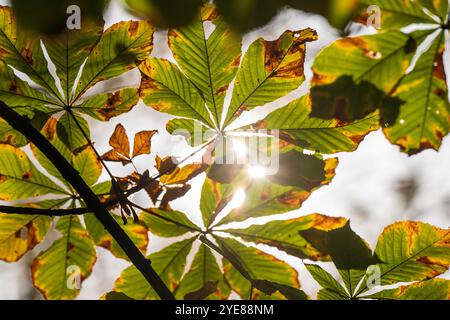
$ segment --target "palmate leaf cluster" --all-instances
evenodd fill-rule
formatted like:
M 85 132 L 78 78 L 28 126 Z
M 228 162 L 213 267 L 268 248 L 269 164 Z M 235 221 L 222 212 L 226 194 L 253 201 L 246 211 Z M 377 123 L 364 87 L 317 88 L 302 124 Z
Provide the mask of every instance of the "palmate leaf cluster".
M 309 299 L 301 289 L 298 268 L 272 255 L 278 250 L 306 262 L 307 269 L 323 288 L 318 295 L 319 299 L 371 298 L 376 299 L 448 298 L 449 281 L 435 278 L 447 271 L 449 264 L 449 232 L 424 223 L 402 222 L 387 227 L 380 237 L 374 252 L 350 227 L 348 219 L 314 214 L 289 220 L 277 220 L 276 215 L 298 210 L 314 191 L 332 183 L 339 162 L 332 154 L 354 151 L 366 135 L 378 128 L 382 111 L 374 107 L 357 119 L 320 118 L 311 116 L 315 112 L 314 91 L 276 110 L 260 121 L 233 130 L 233 123 L 243 113 L 278 100 L 296 89 L 305 81 L 304 66 L 307 43 L 317 40 L 317 33 L 311 29 L 284 32 L 276 41 L 257 39 L 243 55 L 240 36 L 231 29 L 213 5 L 207 4 L 189 25 L 168 29 L 168 42 L 174 61 L 151 57 L 154 27 L 146 21 L 121 22 L 103 30 L 103 21 L 91 22 L 79 31 L 69 31 L 57 36 L 29 35 L 16 26 L 14 17 L 9 7 L 2 7 L 0 20 L 1 76 L 0 100 L 27 117 L 73 166 L 105 204 L 114 202 L 108 207 L 138 248 L 145 254 L 151 235 L 167 238 L 170 245 L 148 256 L 158 274 L 178 299 L 227 299 L 234 292 L 244 299 Z M 176 134 L 181 129 L 195 135 L 194 128 L 214 133 L 197 146 L 187 136 L 187 142 L 200 148 L 213 160 L 222 156 L 210 150 L 220 138 L 233 139 L 244 134 L 248 129 L 279 133 L 272 139 L 280 151 L 280 169 L 277 174 L 258 179 L 249 177 L 246 166 L 216 165 L 211 162 L 183 164 L 170 157 L 156 157 L 154 166 L 158 175 L 151 177 L 149 170 L 98 182 L 106 163 L 117 162 L 132 167 L 134 158 L 154 152 L 150 141 L 158 133 L 150 128 L 130 139 L 123 125 L 117 125 L 109 141 L 112 149 L 99 157 L 90 140 L 88 120 L 107 121 L 131 110 L 140 99 L 151 108 L 175 117 L 166 124 L 167 132 Z M 57 239 L 34 259 L 31 268 L 33 283 L 47 299 L 71 299 L 76 297 L 80 289 L 67 287 L 68 266 L 79 267 L 81 284 L 90 274 L 96 261 L 96 245 L 108 249 L 117 257 L 126 259 L 126 255 L 91 212 L 80 216 L 70 215 L 54 219 L 45 215 L 0 214 L 0 260 L 15 262 L 44 240 L 49 230 L 57 229 Z M 0 198 L 21 207 L 52 209 L 83 208 L 85 204 L 46 156 L 5 122 L 0 121 Z M 135 266 L 129 266 L 116 281 L 113 293 L 105 294 L 104 298 L 157 299 L 158 295 L 146 281 Z M 195 224 L 187 214 L 173 209 L 170 203 L 190 191 L 190 180 L 201 175 L 203 183 L 199 208 L 203 223 Z M 137 66 L 142 74 L 141 88 L 129 88 L 91 95 L 89 89 L 98 83 L 117 77 Z M 144 189 L 149 196 L 148 207 L 132 205 L 133 213 L 117 199 L 138 189 Z M 368 292 L 373 267 L 380 269 L 380 285 L 412 283 L 399 289 Z M 317 264 L 310 263 L 333 261 L 342 278 L 343 286 Z M 240 227 L 238 223 L 261 217 L 274 217 L 267 224 Z M 233 207 L 233 200 L 238 192 L 245 192 L 245 199 L 239 207 Z M 397 33 L 398 38 L 411 43 L 411 37 Z M 50 71 L 49 64 L 54 66 L 57 75 Z M 232 98 L 225 104 L 227 93 Z

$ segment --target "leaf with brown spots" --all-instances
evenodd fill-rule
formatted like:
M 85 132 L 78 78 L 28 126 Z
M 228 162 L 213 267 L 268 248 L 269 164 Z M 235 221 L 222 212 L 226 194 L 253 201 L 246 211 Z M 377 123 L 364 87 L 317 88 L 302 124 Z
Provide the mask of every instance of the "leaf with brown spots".
M 279 39 L 272 41 L 267 41 L 263 39 L 259 39 L 250 46 L 244 57 L 236 77 L 232 100 L 225 121 L 225 127 L 234 120 L 244 111 L 249 111 L 255 107 L 262 106 L 286 95 L 299 87 L 304 80 L 304 66 L 306 51 L 306 43 L 317 40 L 317 34 L 312 28 L 299 31 L 287 31 L 281 35 Z
M 113 118 L 128 112 L 138 103 L 139 99 L 138 89 L 134 88 L 127 88 L 111 93 L 104 93 L 85 99 L 79 104 L 72 107 L 73 110 L 81 112 L 90 116 L 97 120 L 103 121 L 107 121 Z
M 241 189 L 245 192 L 245 199 L 239 207 L 235 208 L 217 224 L 222 225 L 233 222 L 238 222 L 253 218 L 281 214 L 299 209 L 314 191 L 331 182 L 335 175 L 335 170 L 338 164 L 337 159 L 320 160 L 312 156 L 308 156 L 317 159 L 312 162 L 320 165 L 319 170 L 314 172 L 304 171 L 305 175 L 300 172 L 288 179 L 281 172 L 279 177 L 270 178 L 253 180 L 247 185 L 241 185 Z M 294 182 L 292 186 L 285 182 Z M 284 167 L 280 162 L 280 168 Z
M 316 57 L 312 68 L 314 73 L 311 83 L 312 116 L 329 120 L 334 118 L 342 121 L 351 122 L 362 119 L 379 109 L 391 118 L 395 118 L 395 112 L 402 103 L 398 100 L 391 101 L 392 107 L 388 110 L 381 109 L 383 100 L 396 85 L 406 72 L 410 64 L 418 46 L 427 36 L 429 32 L 417 31 L 409 35 L 398 32 L 394 32 L 355 37 L 348 37 L 338 40 L 321 51 Z
M 381 291 L 371 295 L 362 297 L 363 298 L 371 299 L 390 300 L 450 300 L 450 280 L 436 278 L 434 279 L 428 280 L 411 284 L 407 286 L 402 286 L 398 288 L 394 289 L 389 289 Z
M 200 13 L 192 23 L 184 27 L 174 28 L 169 29 L 169 46 L 177 63 L 184 74 L 188 77 L 201 93 L 212 116 L 214 123 L 217 127 L 221 126 L 222 113 L 226 92 L 231 82 L 235 76 L 239 65 L 241 52 L 241 37 L 233 32 L 223 19 L 217 12 L 215 6 L 211 4 L 205 4 L 201 9 Z
M 380 280 L 382 285 L 389 285 L 404 282 L 421 281 L 434 278 L 446 272 L 450 266 L 450 229 L 441 229 L 425 223 L 408 221 L 406 222 L 399 222 L 385 228 L 383 232 L 379 237 L 375 252 L 382 263 L 376 265 L 380 268 Z M 365 284 L 359 290 L 359 294 L 369 290 Z
M 113 25 L 106 30 L 98 43 L 91 52 L 86 62 L 81 76 L 78 82 L 74 96 L 73 102 L 77 101 L 87 90 L 98 82 L 107 80 L 118 76 L 136 67 L 136 63 L 145 60 L 149 55 L 153 47 L 153 39 L 154 27 L 147 21 L 123 21 Z
M 124 127 L 120 124 L 118 124 L 109 140 L 109 144 L 113 149 L 102 155 L 102 159 L 106 161 L 111 161 L 116 162 L 120 161 L 124 165 L 131 162 L 130 153 L 130 145 L 129 140 Z
M 6 201 L 23 199 L 41 196 L 49 194 L 68 194 L 65 190 L 58 186 L 42 173 L 38 171 L 25 152 L 12 146 L 2 144 L 0 147 L 0 199 Z
M 103 167 L 93 149 L 86 144 L 86 140 L 83 134 L 77 128 L 72 117 L 65 114 L 58 120 L 52 117 L 49 118 L 42 129 L 41 132 L 52 144 L 68 161 L 79 173 L 82 178 L 90 185 L 94 185 L 102 173 Z M 41 151 L 33 145 L 31 147 L 33 154 L 46 171 L 66 185 L 69 190 L 73 190 L 71 184 L 65 180 L 63 176 Z M 74 116 L 87 135 L 90 133 L 88 124 L 82 117 Z
M 178 286 L 185 269 L 187 256 L 191 250 L 193 241 L 196 239 L 194 238 L 189 239 L 174 243 L 155 253 L 149 255 L 148 258 L 152 262 L 152 266 L 167 286 L 173 292 Z M 121 276 L 115 281 L 114 291 L 121 292 L 134 299 L 141 300 L 154 300 L 159 298 L 156 292 L 155 292 L 135 266 L 130 266 L 122 272 Z
M 320 226 L 298 231 L 301 237 L 302 237 L 315 248 L 321 252 L 330 256 L 334 264 L 338 270 L 351 297 L 354 297 L 359 283 L 363 277 L 368 267 L 375 264 L 380 261 L 376 255 L 373 255 L 372 251 L 367 243 L 351 229 L 349 220 L 345 222 L 342 226 L 328 230 Z
M 149 154 L 151 153 L 151 140 L 154 135 L 158 133 L 158 131 L 154 130 L 152 131 L 143 131 L 139 132 L 135 135 L 133 149 L 132 158 L 134 158 L 140 155 Z
M 43 295 L 46 299 L 57 300 L 73 299 L 78 295 L 81 284 L 90 274 L 96 261 L 96 254 L 94 242 L 90 239 L 86 230 L 82 225 L 77 216 L 68 216 L 60 218 L 55 228 L 61 233 L 61 237 L 56 240 L 50 248 L 40 253 L 33 261 L 31 267 L 33 284 Z

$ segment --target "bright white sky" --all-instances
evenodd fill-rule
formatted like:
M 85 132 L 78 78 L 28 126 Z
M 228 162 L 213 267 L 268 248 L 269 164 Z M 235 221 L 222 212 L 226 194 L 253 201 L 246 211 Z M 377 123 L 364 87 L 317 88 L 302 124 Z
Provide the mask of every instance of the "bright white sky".
M 351 218 L 353 229 L 369 242 L 373 249 L 377 238 L 385 226 L 399 220 L 422 220 L 446 229 L 450 223 L 450 138 L 445 138 L 441 152 L 427 151 L 411 158 L 399 152 L 397 147 L 390 145 L 381 132 L 376 132 L 368 136 L 355 153 L 338 155 L 340 162 L 335 179 L 331 185 L 315 192 L 300 210 L 280 217 L 284 219 L 314 213 Z M 160 156 L 171 155 L 183 156 L 190 153 L 184 142 L 180 139 L 169 136 L 165 131 L 165 124 L 170 118 L 140 104 L 131 112 L 108 123 L 91 122 L 93 140 L 101 153 L 107 151 L 109 137 L 117 123 L 124 124 L 130 137 L 140 130 L 158 129 L 161 133 L 153 139 L 153 150 L 158 150 Z M 318 31 L 320 40 L 308 46 L 307 77 L 310 78 L 311 59 L 320 49 L 333 41 L 338 35 L 323 18 L 305 14 L 295 10 L 283 10 L 268 26 L 247 35 L 244 40 L 244 51 L 252 41 L 262 36 L 267 39 L 276 39 L 285 29 L 298 30 L 310 27 Z M 98 260 L 91 275 L 83 284 L 79 299 L 96 299 L 113 287 L 114 281 L 128 264 L 124 261 L 116 259 L 106 250 L 98 249 Z M 0 299 L 16 299 L 24 296 L 30 289 L 31 281 L 29 265 L 33 257 L 47 246 L 43 244 L 25 256 L 22 262 L 12 264 L 0 263 Z M 192 190 L 186 198 L 172 203 L 173 208 L 188 213 L 193 221 L 200 222 L 199 204 L 201 184 L 203 176 L 194 180 Z M 394 191 L 400 180 L 415 177 L 420 186 L 411 208 L 405 208 L 402 198 Z M 300 97 L 308 90 L 307 80 L 304 85 L 286 98 L 245 115 L 246 121 L 254 122 L 275 108 L 285 105 L 288 101 Z M 305 291 L 314 297 L 318 288 L 298 259 L 291 258 L 275 250 L 269 250 L 294 265 L 300 271 L 300 280 Z M 107 26 L 121 20 L 134 18 L 122 9 L 118 1 L 114 1 L 106 14 Z M 164 33 L 160 32 L 156 34 L 154 56 L 170 58 Z M 133 71 L 120 79 L 106 84 L 104 88 L 115 88 L 125 81 L 139 83 L 138 72 Z M 152 236 L 150 240 L 149 252 L 155 252 L 173 241 Z M 154 155 L 141 157 L 136 163 L 141 171 L 153 166 Z M 126 174 L 131 168 L 123 169 L 120 165 L 110 167 L 118 174 Z M 268 219 L 258 219 L 254 223 L 262 223 Z M 135 200 L 139 201 L 144 198 L 138 194 Z M 333 270 L 327 265 L 327 270 Z

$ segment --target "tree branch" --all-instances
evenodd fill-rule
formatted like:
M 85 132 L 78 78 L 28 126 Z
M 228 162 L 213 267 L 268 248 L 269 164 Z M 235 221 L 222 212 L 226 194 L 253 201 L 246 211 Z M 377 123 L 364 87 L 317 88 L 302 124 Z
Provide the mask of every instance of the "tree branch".
M 20 115 L 2 102 L 0 102 L 0 116 L 10 124 L 13 128 L 21 133 L 41 151 L 53 164 L 61 174 L 73 187 L 92 211 L 105 228 L 117 242 L 127 255 L 135 267 L 141 272 L 144 277 L 163 300 L 175 300 L 173 295 L 162 280 L 151 266 L 151 262 L 142 254 L 125 232 L 110 214 L 107 209 L 77 172 L 49 141 L 44 138 L 38 130 L 31 125 L 28 118 Z

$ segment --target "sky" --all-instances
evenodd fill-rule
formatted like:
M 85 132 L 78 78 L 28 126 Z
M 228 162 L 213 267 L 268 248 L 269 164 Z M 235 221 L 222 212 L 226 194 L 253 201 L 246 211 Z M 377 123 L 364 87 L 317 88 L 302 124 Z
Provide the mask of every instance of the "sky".
M 387 141 L 382 132 L 375 132 L 366 137 L 356 152 L 337 155 L 340 162 L 335 178 L 331 184 L 315 192 L 298 211 L 276 217 L 280 219 L 286 219 L 314 213 L 346 217 L 351 220 L 352 228 L 374 248 L 378 236 L 386 225 L 403 220 L 420 220 L 444 228 L 450 225 L 450 137 L 445 138 L 440 152 L 427 151 L 412 157 L 405 155 Z M 312 58 L 324 47 L 331 44 L 339 35 L 322 17 L 303 13 L 292 9 L 283 9 L 268 25 L 245 35 L 243 42 L 243 51 L 247 49 L 249 44 L 260 37 L 270 40 L 278 38 L 284 30 L 300 30 L 310 26 L 318 32 L 319 40 L 307 46 L 306 80 L 302 86 L 287 97 L 243 115 L 243 122 L 255 122 L 271 111 L 306 93 L 311 73 Z M 106 123 L 90 121 L 93 140 L 100 153 L 108 151 L 108 140 L 117 123 L 123 123 L 130 137 L 142 130 L 156 129 L 160 132 L 152 141 L 152 148 L 157 151 L 159 156 L 173 155 L 181 157 L 191 152 L 182 139 L 170 136 L 165 130 L 165 123 L 172 118 L 159 113 L 140 102 L 131 112 Z M 17 263 L 7 264 L 0 261 L 0 299 L 41 298 L 32 288 L 29 264 L 38 253 L 48 247 L 50 241 L 45 241 Z M 114 281 L 129 264 L 125 261 L 114 258 L 108 251 L 98 248 L 98 260 L 90 277 L 84 282 L 78 299 L 96 299 L 113 288 Z M 171 204 L 173 208 L 187 213 L 194 222 L 201 222 L 199 205 L 202 175 L 193 180 L 193 187 L 186 197 Z M 303 290 L 314 298 L 318 288 L 300 261 L 276 250 L 261 246 L 265 250 L 290 263 L 299 271 Z M 124 83 L 139 84 L 139 73 L 135 70 L 93 89 L 89 94 L 119 87 Z M 121 7 L 118 1 L 113 1 L 105 15 L 107 26 L 119 21 L 134 18 Z M 155 36 L 155 49 L 152 56 L 173 59 L 168 51 L 166 32 L 160 31 Z M 149 252 L 155 252 L 171 243 L 174 239 L 162 239 L 152 235 L 150 239 Z M 137 168 L 142 171 L 154 165 L 155 152 L 151 155 L 139 158 L 136 162 Z M 407 201 L 398 190 L 414 184 L 412 201 Z M 131 172 L 132 168 L 124 168 L 119 164 L 110 166 L 114 173 L 121 175 Z M 136 194 L 134 201 L 144 202 L 144 194 Z M 262 218 L 249 221 L 257 225 L 269 220 Z M 330 264 L 323 264 L 326 269 L 336 274 Z M 192 261 L 192 252 L 187 260 Z

